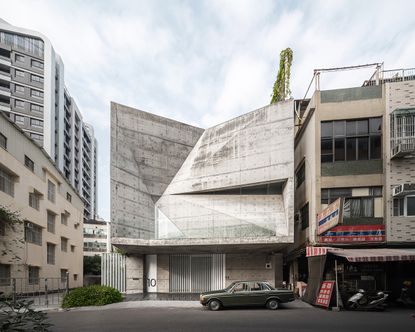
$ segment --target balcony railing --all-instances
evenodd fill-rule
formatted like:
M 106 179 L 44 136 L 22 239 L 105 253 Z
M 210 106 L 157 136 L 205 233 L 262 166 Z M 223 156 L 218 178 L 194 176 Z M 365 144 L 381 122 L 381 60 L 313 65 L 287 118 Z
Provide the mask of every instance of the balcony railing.
M 384 70 L 379 72 L 375 71 L 371 78 L 363 83 L 363 86 L 371 86 L 384 83 L 388 83 L 408 81 L 415 80 L 415 68 L 406 68 L 404 69 Z M 377 77 L 378 74 L 378 79 Z
M 401 158 L 405 156 L 415 154 L 415 108 L 410 108 L 406 109 L 397 109 L 391 113 L 391 158 Z

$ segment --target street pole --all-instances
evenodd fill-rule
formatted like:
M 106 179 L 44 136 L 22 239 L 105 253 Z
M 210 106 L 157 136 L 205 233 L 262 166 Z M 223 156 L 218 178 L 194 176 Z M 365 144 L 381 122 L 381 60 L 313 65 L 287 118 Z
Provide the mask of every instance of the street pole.
M 335 259 L 335 276 L 336 294 L 336 307 L 332 308 L 333 311 L 340 311 L 339 304 L 339 295 L 338 278 L 338 274 L 337 259 Z

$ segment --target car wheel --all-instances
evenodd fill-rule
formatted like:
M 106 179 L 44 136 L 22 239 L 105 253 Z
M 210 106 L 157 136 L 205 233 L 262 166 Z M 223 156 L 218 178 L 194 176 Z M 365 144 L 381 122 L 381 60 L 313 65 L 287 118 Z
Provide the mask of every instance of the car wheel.
M 217 311 L 221 309 L 221 304 L 217 299 L 216 301 L 215 299 L 210 301 L 208 306 L 210 310 L 215 311 Z
M 271 310 L 275 310 L 279 308 L 279 304 L 278 300 L 274 299 L 272 299 L 268 301 L 266 307 L 267 305 L 267 308 Z

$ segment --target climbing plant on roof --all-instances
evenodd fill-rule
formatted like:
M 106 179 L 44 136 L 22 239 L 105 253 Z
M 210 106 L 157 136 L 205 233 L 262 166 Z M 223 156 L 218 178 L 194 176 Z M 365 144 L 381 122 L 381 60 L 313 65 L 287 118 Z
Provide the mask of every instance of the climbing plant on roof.
M 290 73 L 293 56 L 293 52 L 290 47 L 285 49 L 280 52 L 280 61 L 279 68 L 276 80 L 273 87 L 273 92 L 271 96 L 271 104 L 281 101 L 283 101 L 289 98 L 291 94 L 290 87 Z

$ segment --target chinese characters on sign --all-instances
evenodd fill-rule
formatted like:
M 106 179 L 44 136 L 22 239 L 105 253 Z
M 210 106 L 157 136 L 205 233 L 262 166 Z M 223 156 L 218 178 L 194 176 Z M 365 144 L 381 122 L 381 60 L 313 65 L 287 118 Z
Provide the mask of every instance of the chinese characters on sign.
M 368 242 L 381 242 L 385 241 L 385 225 L 353 225 L 349 226 L 341 225 L 342 226 L 337 226 L 326 232 L 320 237 L 320 243 L 345 243 Z
M 337 225 L 342 223 L 342 212 L 343 202 L 342 198 L 338 198 L 337 200 L 330 204 L 330 205 L 317 215 L 317 222 L 318 224 L 317 235 L 321 234 Z
M 315 304 L 321 306 L 328 308 L 329 307 L 332 294 L 335 282 L 336 281 L 323 281 L 317 298 Z

